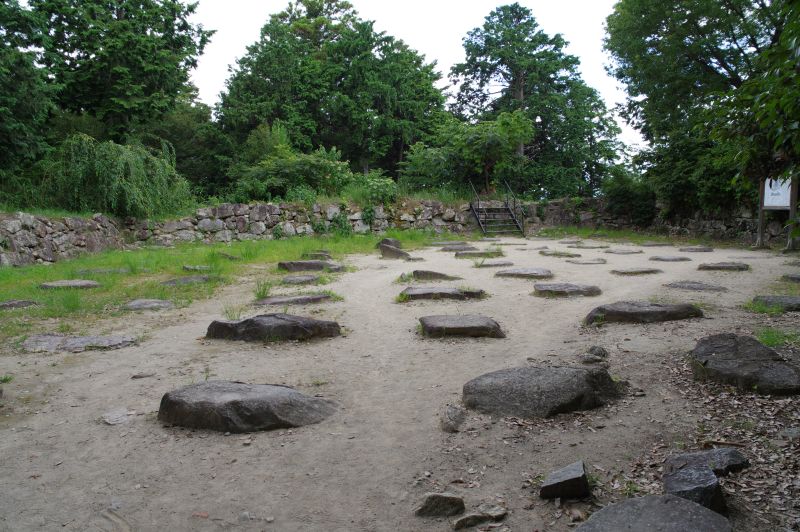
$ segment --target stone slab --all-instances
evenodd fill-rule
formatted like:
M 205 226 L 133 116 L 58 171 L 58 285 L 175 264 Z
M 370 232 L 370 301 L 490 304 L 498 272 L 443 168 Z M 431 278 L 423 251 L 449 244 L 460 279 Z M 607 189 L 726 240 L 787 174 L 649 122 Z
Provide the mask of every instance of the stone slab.
M 43 283 L 38 286 L 42 289 L 87 289 L 96 288 L 100 286 L 98 282 L 90 280 L 72 279 L 74 280 L 61 280 Z
M 302 305 L 320 303 L 329 301 L 332 299 L 330 295 L 326 294 L 306 294 L 302 295 L 272 296 L 254 301 L 254 305 L 258 306 L 281 305 Z
M 429 300 L 450 299 L 456 300 L 479 299 L 485 297 L 486 293 L 482 290 L 468 290 L 452 287 L 408 287 L 401 292 L 400 297 L 401 301 Z
M 413 270 L 410 275 L 414 280 L 421 281 L 437 281 L 458 280 L 462 278 L 450 275 L 438 272 L 427 270 Z
M 776 307 L 787 312 L 795 312 L 800 311 L 800 296 L 782 295 L 763 295 L 757 296 L 752 300 L 756 303 L 760 303 L 770 307 Z
M 285 276 L 281 281 L 282 284 L 294 285 L 298 285 L 315 284 L 320 280 L 320 276 L 316 275 L 292 275 L 288 276 Z
M 693 260 L 688 257 L 682 256 L 653 256 L 649 258 L 650 261 L 667 262 L 685 262 Z
M 50 334 L 28 336 L 22 345 L 22 349 L 28 352 L 45 352 L 49 353 L 62 352 L 78 353 L 90 350 L 113 350 L 128 347 L 136 343 L 136 339 L 129 336 L 69 336 Z
M 601 258 L 594 258 L 592 259 L 567 259 L 565 262 L 578 265 L 599 265 L 606 264 L 608 260 Z
M 643 250 L 621 249 L 610 249 L 603 252 L 605 253 L 619 255 L 626 255 L 641 254 L 645 252 Z
M 529 267 L 527 268 L 519 268 L 507 270 L 502 270 L 495 273 L 495 277 L 505 277 L 529 279 L 548 279 L 553 277 L 552 271 L 544 268 L 533 268 Z
M 600 288 L 596 286 L 582 284 L 564 283 L 538 283 L 534 284 L 534 295 L 546 297 L 559 297 L 582 296 L 592 297 L 593 296 L 599 296 L 602 292 Z
M 510 261 L 484 261 L 476 264 L 475 265 L 476 268 L 488 268 L 505 267 L 509 267 L 514 265 L 514 263 Z
M 338 272 L 343 270 L 345 268 L 340 264 L 330 261 L 308 260 L 306 261 L 284 261 L 278 263 L 278 269 L 291 272 L 314 271 L 323 271 Z
M 502 251 L 459 251 L 455 253 L 455 258 L 466 259 L 470 259 L 493 258 L 501 257 L 504 255 Z
M 732 527 L 726 518 L 717 513 L 689 500 L 671 495 L 650 495 L 643 497 L 630 498 L 608 506 L 592 514 L 588 520 L 575 530 L 581 532 L 701 532 L 733 532 Z
M 698 266 L 698 270 L 705 271 L 747 271 L 751 269 L 749 265 L 741 262 L 719 262 L 717 263 L 703 263 Z
M 477 315 L 436 315 L 434 316 L 426 316 L 419 319 L 422 328 L 422 332 L 425 336 L 437 338 L 451 336 L 505 338 L 505 335 L 496 321 L 488 317 Z
M 663 304 L 644 301 L 622 301 L 597 307 L 588 314 L 584 321 L 587 325 L 597 323 L 651 323 L 703 317 L 703 312 L 695 306 L 690 304 Z
M 158 299 L 136 299 L 125 304 L 123 308 L 130 311 L 159 310 L 165 310 L 174 308 L 174 305 L 171 301 Z
M 339 336 L 341 333 L 339 324 L 332 321 L 324 321 L 305 317 L 278 313 L 261 315 L 237 321 L 219 320 L 213 322 L 209 325 L 206 336 L 209 338 L 258 342 L 294 340 L 308 340 L 314 338 L 323 338 Z
M 713 248 L 708 246 L 699 245 L 695 246 L 682 247 L 678 251 L 685 252 L 714 252 Z
M 665 284 L 664 286 L 670 288 L 695 291 L 703 291 L 722 292 L 727 291 L 727 288 L 720 286 L 698 281 L 683 280 Z
M 547 256 L 563 258 L 578 258 L 582 256 L 581 254 L 556 250 L 540 250 L 539 253 L 544 256 Z
M 658 274 L 663 273 L 663 270 L 654 268 L 648 268 L 640 267 L 638 268 L 633 268 L 615 269 L 611 270 L 612 274 L 623 276 L 636 276 L 643 275 Z
M 550 473 L 540 487 L 539 494 L 541 498 L 548 499 L 560 498 L 563 499 L 574 499 L 587 497 L 591 493 L 585 466 L 584 461 L 578 461 L 565 467 Z
M 38 303 L 34 301 L 28 300 L 9 300 L 0 302 L 0 310 L 13 310 L 25 308 L 38 305 Z
M 737 449 L 730 447 L 719 447 L 719 448 L 687 453 L 674 454 L 667 457 L 664 463 L 664 472 L 669 473 L 687 467 L 692 467 L 701 466 L 708 467 L 718 476 L 725 476 L 742 470 L 750 466 L 749 460 Z

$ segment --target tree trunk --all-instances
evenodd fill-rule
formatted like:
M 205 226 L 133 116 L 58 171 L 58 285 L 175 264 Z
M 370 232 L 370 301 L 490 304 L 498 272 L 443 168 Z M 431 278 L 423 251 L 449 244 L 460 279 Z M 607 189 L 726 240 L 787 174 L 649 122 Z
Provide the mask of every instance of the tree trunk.
M 797 227 L 797 221 L 798 188 L 800 185 L 800 179 L 794 176 L 791 180 L 790 205 L 787 243 L 785 251 L 794 251 L 798 249 L 797 243 L 798 239 L 795 237 L 794 232 Z
M 761 177 L 759 188 L 758 222 L 757 233 L 757 237 L 754 248 L 761 248 L 765 247 L 764 238 L 764 228 L 765 216 L 764 209 L 765 187 L 766 179 Z

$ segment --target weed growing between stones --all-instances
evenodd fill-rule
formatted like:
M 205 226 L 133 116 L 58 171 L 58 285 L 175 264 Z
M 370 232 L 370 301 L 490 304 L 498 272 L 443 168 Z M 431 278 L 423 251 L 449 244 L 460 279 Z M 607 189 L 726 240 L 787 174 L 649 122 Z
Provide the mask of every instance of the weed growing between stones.
M 267 280 L 258 280 L 256 283 L 255 295 L 256 299 L 262 299 L 268 297 L 274 285 L 273 281 Z
M 743 305 L 744 309 L 755 313 L 766 314 L 770 316 L 778 316 L 783 315 L 784 311 L 781 307 L 777 306 L 771 306 L 759 301 L 752 301 Z
M 769 347 L 797 346 L 800 342 L 800 330 L 788 331 L 767 327 L 756 332 L 756 338 L 763 344 Z
M 240 320 L 244 312 L 245 307 L 240 305 L 234 305 L 228 306 L 226 305 L 223 309 L 223 314 L 227 320 L 231 321 L 235 321 Z
M 14 380 L 14 376 L 10 374 L 5 374 L 1 376 L 0 377 L 0 384 L 6 384 L 10 383 Z

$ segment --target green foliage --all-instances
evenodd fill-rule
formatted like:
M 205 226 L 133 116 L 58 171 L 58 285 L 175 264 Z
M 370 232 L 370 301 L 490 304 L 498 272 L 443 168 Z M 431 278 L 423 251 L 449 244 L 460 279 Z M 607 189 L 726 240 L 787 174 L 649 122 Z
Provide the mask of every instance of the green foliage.
M 760 342 L 769 347 L 782 347 L 788 344 L 796 344 L 800 343 L 800 332 L 796 331 L 788 331 L 772 328 L 766 328 L 756 331 L 756 337 Z
M 121 216 L 147 217 L 173 213 L 181 210 L 193 202 L 188 183 L 175 172 L 174 155 L 165 144 L 162 152 L 155 154 L 140 145 L 123 146 L 110 141 L 98 142 L 86 135 L 76 135 L 68 139 L 40 164 L 44 180 L 38 189 L 43 201 L 48 205 L 76 211 L 87 211 L 111 213 Z
M 375 210 L 372 205 L 368 205 L 362 208 L 362 222 L 371 228 L 375 220 Z
M 283 228 L 281 224 L 278 224 L 273 227 L 272 232 L 273 239 L 278 240 L 279 240 L 285 237 L 285 234 Z
M 313 206 L 317 199 L 317 192 L 307 185 L 300 185 L 290 188 L 287 192 L 284 199 L 288 202 L 295 203 L 301 203 L 309 207 Z
M 255 295 L 256 299 L 262 299 L 268 297 L 274 285 L 272 281 L 268 280 L 258 280 L 256 284 Z
M 343 198 L 350 200 L 363 207 L 371 207 L 377 204 L 388 204 L 392 203 L 397 199 L 398 193 L 398 187 L 396 182 L 390 178 L 385 177 L 382 171 L 378 170 L 372 170 L 367 174 L 358 174 L 354 175 L 351 184 L 346 187 L 341 194 Z
M 603 193 L 607 201 L 607 211 L 617 217 L 630 217 L 631 222 L 638 227 L 646 227 L 651 224 L 657 213 L 655 193 L 648 182 L 626 172 L 621 171 L 603 184 Z
M 352 234 L 352 226 L 346 213 L 346 209 L 342 209 L 342 211 L 335 215 L 330 222 L 329 231 L 338 236 L 348 236 Z
M 185 4 L 178 0 L 141 1 L 137 0 L 116 0 L 111 7 L 103 0 L 29 0 L 30 9 L 40 22 L 42 50 L 40 61 L 47 69 L 53 84 L 59 87 L 57 100 L 61 108 L 77 113 L 86 112 L 102 120 L 112 138 L 118 141 L 129 135 L 133 128 L 158 118 L 173 107 L 178 94 L 188 81 L 189 75 L 213 32 L 207 31 L 189 21 L 198 4 Z

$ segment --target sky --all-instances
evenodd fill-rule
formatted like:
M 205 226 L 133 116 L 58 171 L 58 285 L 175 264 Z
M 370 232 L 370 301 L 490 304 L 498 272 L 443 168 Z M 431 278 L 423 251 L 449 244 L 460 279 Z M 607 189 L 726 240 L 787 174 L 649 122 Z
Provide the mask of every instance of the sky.
M 375 20 L 375 28 L 402 40 L 425 56 L 428 62 L 435 61 L 444 78 L 440 85 L 445 86 L 450 66 L 464 60 L 462 40 L 468 31 L 483 24 L 484 18 L 503 1 L 493 0 L 350 0 L 363 19 Z M 216 31 L 191 78 L 199 90 L 201 100 L 211 106 L 216 103 L 229 75 L 229 66 L 246 53 L 246 47 L 259 39 L 260 30 L 271 14 L 284 10 L 289 0 L 200 0 L 193 21 Z M 600 93 L 610 109 L 626 97 L 623 88 L 607 74 L 604 67 L 610 60 L 602 48 L 605 21 L 617 0 L 517 0 L 532 11 L 542 30 L 551 35 L 559 32 L 570 44 L 566 51 L 580 58 L 582 78 Z M 638 133 L 618 119 L 623 131 L 621 139 L 631 146 L 643 143 Z

